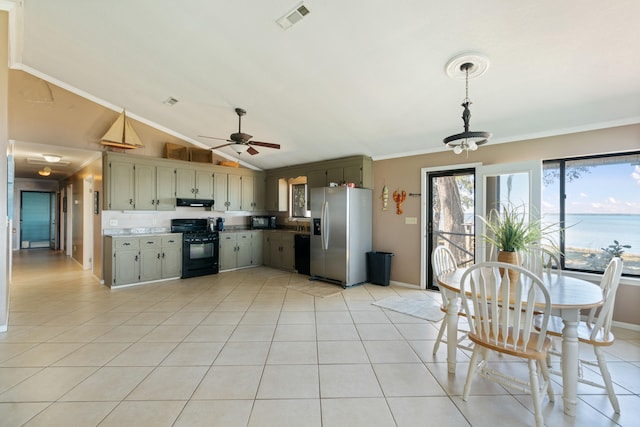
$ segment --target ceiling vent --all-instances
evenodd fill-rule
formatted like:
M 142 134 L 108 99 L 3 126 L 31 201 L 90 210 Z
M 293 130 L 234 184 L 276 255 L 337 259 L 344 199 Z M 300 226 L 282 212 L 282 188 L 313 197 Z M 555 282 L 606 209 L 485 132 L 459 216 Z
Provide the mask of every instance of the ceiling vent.
M 167 105 L 172 106 L 178 103 L 179 102 L 176 98 L 172 97 L 170 97 L 165 100 L 165 101 L 162 102 Z
M 302 3 L 295 8 L 287 13 L 276 21 L 277 24 L 286 30 L 298 22 L 303 18 L 310 13 L 310 10 Z

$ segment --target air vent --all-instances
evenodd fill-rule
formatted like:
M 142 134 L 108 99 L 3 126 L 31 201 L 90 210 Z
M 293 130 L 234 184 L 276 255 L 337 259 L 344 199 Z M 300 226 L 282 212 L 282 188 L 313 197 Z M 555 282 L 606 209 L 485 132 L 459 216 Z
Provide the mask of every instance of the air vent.
M 163 103 L 168 105 L 171 106 L 172 106 L 179 102 L 176 98 L 170 97 L 163 102 Z
M 301 4 L 277 20 L 276 23 L 284 29 L 286 30 L 298 22 L 304 17 L 310 13 L 310 11 L 305 5 Z

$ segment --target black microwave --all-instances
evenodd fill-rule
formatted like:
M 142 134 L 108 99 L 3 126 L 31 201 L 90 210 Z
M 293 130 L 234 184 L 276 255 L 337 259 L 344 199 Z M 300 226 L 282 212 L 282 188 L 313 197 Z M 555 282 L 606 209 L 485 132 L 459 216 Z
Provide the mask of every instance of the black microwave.
M 276 216 L 251 216 L 251 229 L 276 229 Z

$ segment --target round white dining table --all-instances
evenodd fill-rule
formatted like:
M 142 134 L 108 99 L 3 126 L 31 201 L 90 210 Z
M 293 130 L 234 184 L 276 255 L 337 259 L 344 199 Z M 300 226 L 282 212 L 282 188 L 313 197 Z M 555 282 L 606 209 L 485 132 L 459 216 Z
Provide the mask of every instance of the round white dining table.
M 604 302 L 602 292 L 599 286 L 591 282 L 571 277 L 565 274 L 545 273 L 540 276 L 550 295 L 552 315 L 561 316 L 564 325 L 562 333 L 562 358 L 561 363 L 562 369 L 564 413 L 570 416 L 576 416 L 579 345 L 578 343 L 577 328 L 580 318 L 580 310 L 601 306 Z M 461 268 L 452 272 L 444 274 L 437 280 L 440 290 L 447 293 L 449 304 L 447 308 L 447 337 L 456 336 L 458 327 L 458 302 L 460 290 L 460 281 L 466 269 Z M 456 363 L 457 339 L 447 339 L 447 360 L 449 373 L 455 373 Z

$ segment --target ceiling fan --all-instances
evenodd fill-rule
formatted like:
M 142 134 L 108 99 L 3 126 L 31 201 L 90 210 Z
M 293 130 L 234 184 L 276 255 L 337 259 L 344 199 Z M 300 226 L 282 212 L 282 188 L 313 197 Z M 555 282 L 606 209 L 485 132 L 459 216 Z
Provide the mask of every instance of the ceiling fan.
M 252 155 L 260 153 L 252 146 L 258 146 L 276 149 L 280 149 L 280 144 L 256 141 L 251 141 L 252 135 L 241 132 L 241 117 L 245 115 L 246 111 L 240 108 L 235 108 L 235 111 L 238 116 L 238 132 L 230 135 L 229 139 L 224 138 L 220 138 L 202 135 L 199 135 L 199 137 L 222 140 L 228 142 L 225 144 L 211 148 L 212 150 L 222 148 L 227 146 L 231 146 L 231 148 L 239 154 L 245 151 Z

